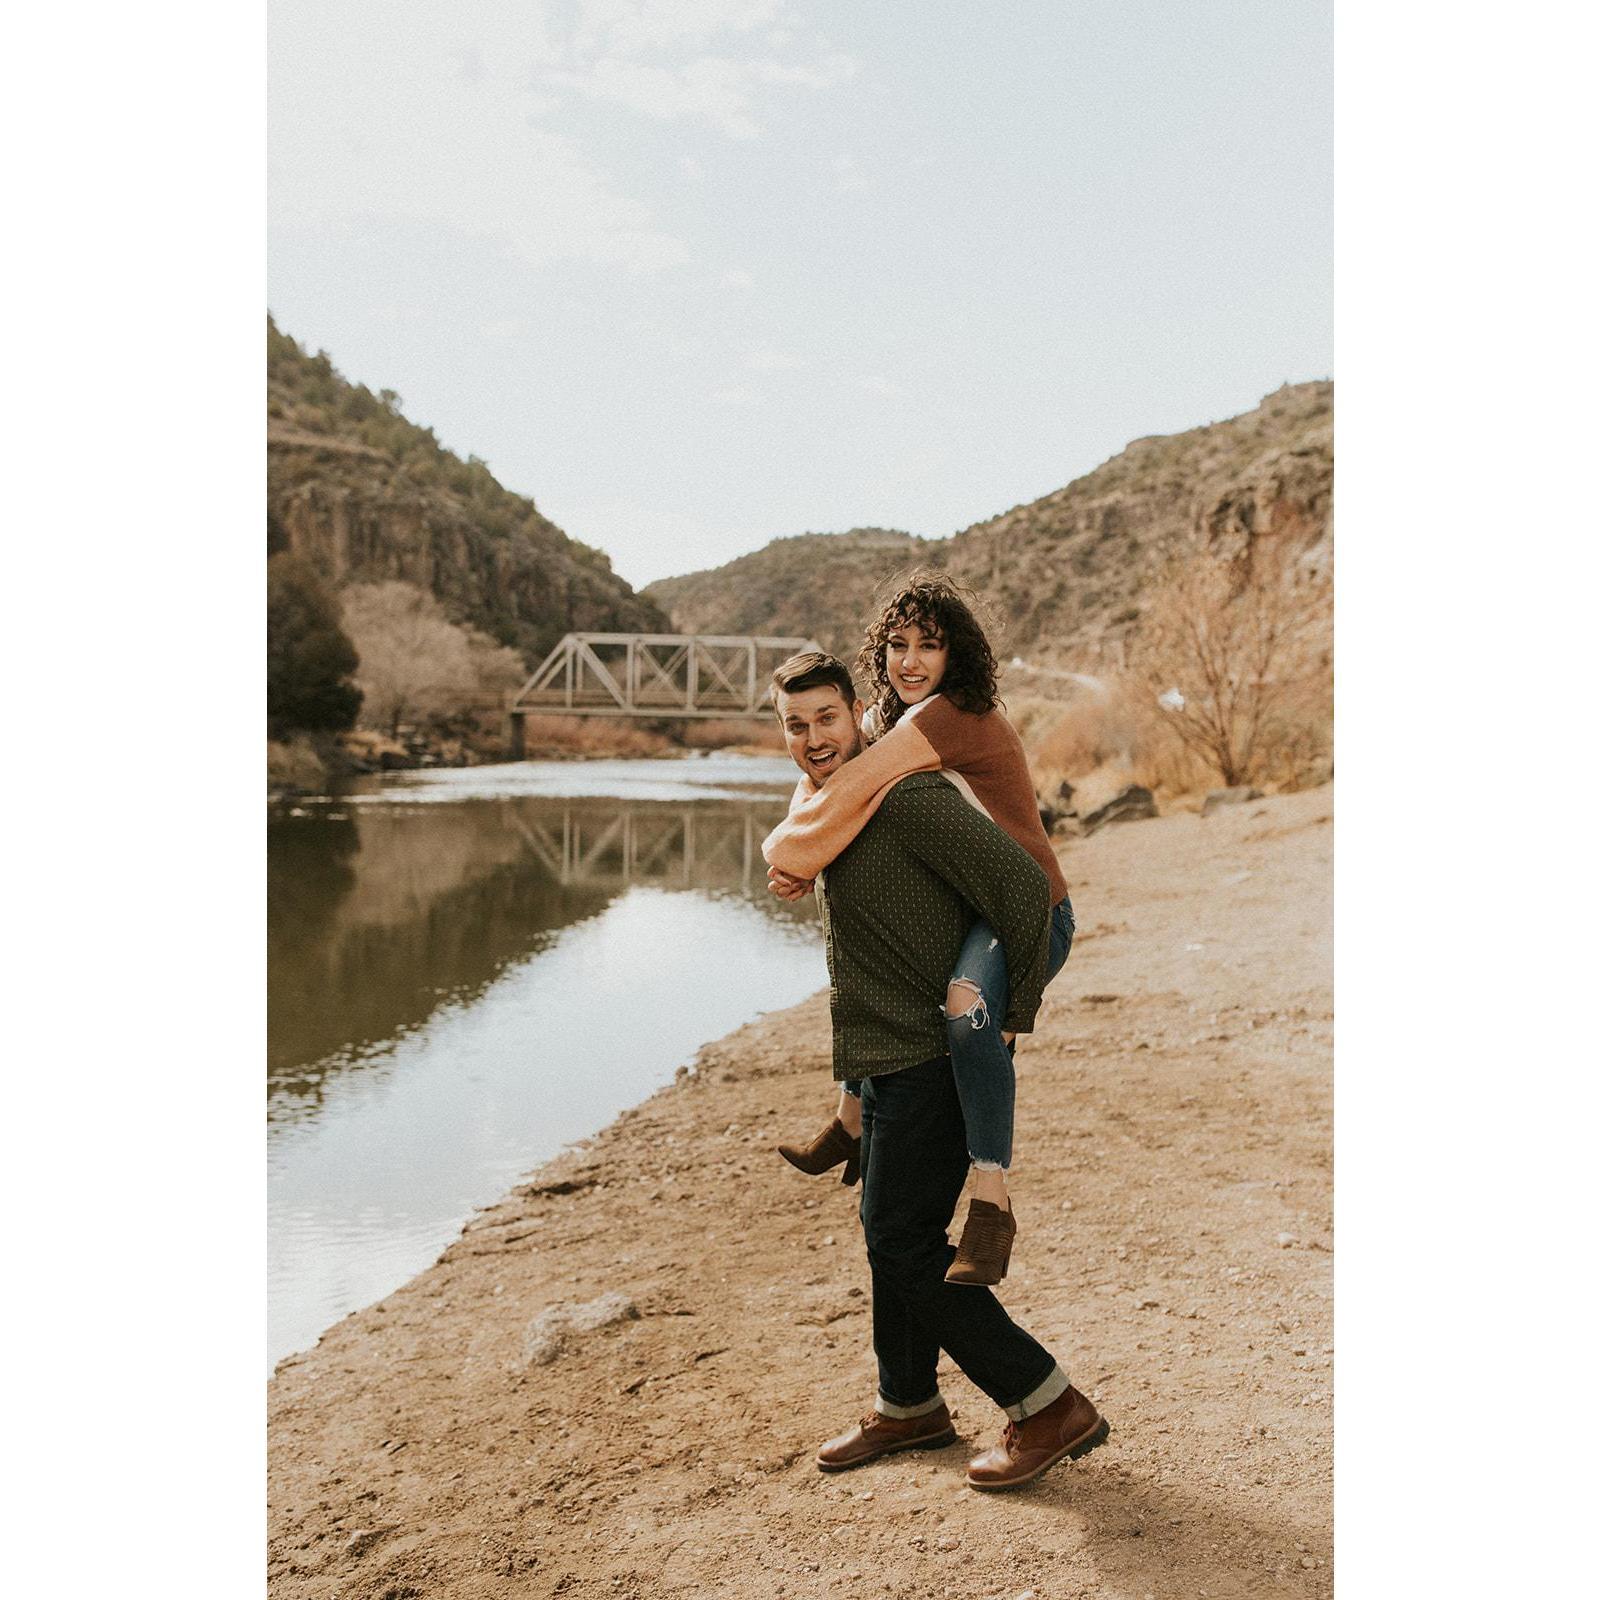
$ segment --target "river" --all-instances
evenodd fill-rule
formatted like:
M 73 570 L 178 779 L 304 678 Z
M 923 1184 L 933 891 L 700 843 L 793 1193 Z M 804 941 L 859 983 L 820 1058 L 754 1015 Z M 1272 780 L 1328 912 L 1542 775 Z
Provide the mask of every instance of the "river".
M 306 1348 L 341 1316 L 381 1298 L 434 1260 L 467 1218 L 566 1145 L 589 1136 L 673 1078 L 699 1047 L 764 1012 L 794 1003 L 827 983 L 813 901 L 787 907 L 767 895 L 759 841 L 782 813 L 795 771 L 786 760 L 714 754 L 696 759 L 519 764 L 363 779 L 354 792 L 272 811 L 268 829 L 269 989 L 268 1105 L 269 1360 Z

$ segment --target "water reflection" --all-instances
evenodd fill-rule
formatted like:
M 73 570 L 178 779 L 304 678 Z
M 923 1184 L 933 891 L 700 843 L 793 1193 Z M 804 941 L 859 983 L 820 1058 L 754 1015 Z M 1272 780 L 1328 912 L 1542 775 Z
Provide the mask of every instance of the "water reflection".
M 528 799 L 419 806 L 363 807 L 353 813 L 281 815 L 269 823 L 269 1116 L 296 1114 L 317 1103 L 323 1079 L 423 1024 L 442 1004 L 472 999 L 510 962 L 546 947 L 556 931 L 596 915 L 630 885 L 740 895 L 781 921 L 810 923 L 813 914 L 781 905 L 765 894 L 760 840 L 782 813 L 782 804 L 767 800 L 657 803 L 610 799 Z
M 759 842 L 784 807 L 770 791 L 760 798 L 660 799 L 511 797 L 310 806 L 269 823 L 269 1304 L 273 1358 L 305 1346 L 342 1314 L 381 1296 L 430 1262 L 469 1214 L 570 1141 L 594 1132 L 663 1083 L 701 1045 L 760 1013 L 801 999 L 827 981 L 813 905 L 785 906 L 766 894 Z

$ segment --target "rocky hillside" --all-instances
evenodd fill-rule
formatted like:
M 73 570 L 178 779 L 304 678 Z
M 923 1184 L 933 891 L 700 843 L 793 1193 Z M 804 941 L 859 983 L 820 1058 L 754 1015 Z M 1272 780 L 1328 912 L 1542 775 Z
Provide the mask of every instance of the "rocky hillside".
M 642 592 L 671 615 L 679 631 L 812 637 L 836 653 L 852 652 L 859 643 L 874 588 L 886 574 L 930 560 L 941 544 L 889 529 L 857 529 L 841 534 L 805 534 L 776 540 L 717 569 L 656 581 Z M 818 595 L 832 596 L 833 606 L 824 614 L 818 608 Z
M 937 564 L 985 594 L 1005 621 L 1004 654 L 1019 653 L 1036 663 L 1085 662 L 1114 653 L 1139 616 L 1142 595 L 1174 546 L 1187 535 L 1235 547 L 1260 539 L 1285 540 L 1309 568 L 1331 576 L 1333 445 L 1333 384 L 1312 382 L 1282 387 L 1249 413 L 1178 434 L 1138 439 L 1103 465 L 1059 490 L 940 541 L 869 532 L 781 539 L 722 568 L 654 583 L 645 590 L 684 626 L 731 631 L 778 630 L 812 633 L 826 642 L 854 647 L 871 587 L 915 563 Z
M 335 586 L 399 578 L 436 595 L 452 618 L 519 650 L 531 666 L 568 630 L 664 630 L 667 616 L 614 573 L 607 555 L 572 539 L 540 514 L 532 501 L 503 488 L 478 458 L 463 461 L 402 415 L 398 395 L 347 382 L 323 354 L 309 355 L 268 318 L 268 552 L 287 550 L 308 560 Z

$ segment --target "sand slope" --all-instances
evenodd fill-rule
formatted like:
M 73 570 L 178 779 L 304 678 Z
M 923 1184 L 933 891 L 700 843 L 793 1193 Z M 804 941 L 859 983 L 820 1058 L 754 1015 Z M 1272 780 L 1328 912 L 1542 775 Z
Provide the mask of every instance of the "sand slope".
M 427 1596 L 1008 1596 L 1321 1596 L 1331 1594 L 1331 787 L 1227 810 L 1117 826 L 1063 850 L 1080 922 L 1079 943 L 1020 1056 L 1016 1196 L 1020 1235 L 1003 1300 L 1096 1400 L 1114 1427 L 1106 1447 L 1018 1492 L 985 1497 L 963 1487 L 961 1464 L 998 1434 L 1002 1418 L 957 1372 L 944 1381 L 963 1444 L 825 1477 L 812 1465 L 815 1446 L 868 1409 L 874 1388 L 856 1191 L 799 1175 L 772 1154 L 776 1141 L 820 1127 L 829 1098 L 825 998 L 771 1015 L 704 1050 L 695 1070 L 477 1218 L 433 1268 L 280 1366 L 270 1388 L 270 1590 L 280 1600 L 404 1600 Z M 581 1327 L 552 1309 L 609 1296 Z

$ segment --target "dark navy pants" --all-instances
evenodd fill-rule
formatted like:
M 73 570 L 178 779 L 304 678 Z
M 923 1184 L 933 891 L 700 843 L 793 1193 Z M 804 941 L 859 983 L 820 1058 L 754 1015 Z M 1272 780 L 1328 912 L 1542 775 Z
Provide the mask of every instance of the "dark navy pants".
M 1026 1406 L 1036 1392 L 1057 1393 L 1066 1386 L 1052 1355 L 1012 1321 L 989 1288 L 945 1283 L 944 1275 L 956 1251 L 946 1236 L 970 1168 L 965 1127 L 949 1058 L 942 1056 L 910 1068 L 864 1079 L 862 1094 L 862 1219 L 871 1271 L 873 1331 L 881 1397 L 898 1408 L 921 1408 L 937 1394 L 937 1364 L 941 1347 L 979 1388 L 1004 1409 Z

